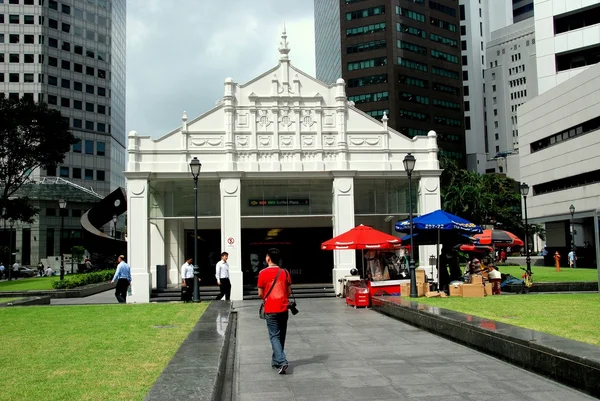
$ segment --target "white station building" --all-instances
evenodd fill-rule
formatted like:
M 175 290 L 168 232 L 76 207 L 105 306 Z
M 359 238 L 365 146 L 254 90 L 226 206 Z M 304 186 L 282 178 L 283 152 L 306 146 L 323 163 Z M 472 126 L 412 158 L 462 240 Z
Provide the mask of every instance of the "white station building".
M 245 84 L 235 83 L 232 78 L 225 78 L 223 97 L 213 109 L 194 119 L 188 119 L 184 111 L 180 127 L 155 140 L 132 130 L 128 138 L 127 189 L 128 207 L 128 261 L 131 266 L 133 279 L 131 302 L 149 303 L 151 289 L 157 286 L 157 265 L 166 265 L 168 286 L 180 283 L 180 266 L 194 254 L 194 240 L 198 243 L 198 258 L 203 286 L 215 283 L 214 266 L 223 251 L 228 251 L 233 301 L 242 299 L 244 286 L 256 285 L 256 273 L 262 268 L 266 249 L 280 247 L 283 257 L 282 266 L 290 270 L 295 283 L 331 283 L 348 274 L 360 261 L 353 251 L 321 251 L 319 244 L 362 223 L 392 234 L 395 221 L 409 217 L 408 178 L 403 166 L 403 157 L 412 152 L 417 161 L 413 176 L 413 210 L 417 216 L 440 208 L 440 174 L 436 136 L 434 131 L 423 137 L 408 138 L 388 127 L 386 115 L 380 122 L 357 109 L 347 100 L 344 79 L 328 86 L 294 67 L 287 56 L 290 51 L 284 30 L 279 49 L 279 62 L 275 67 Z M 202 164 L 198 187 L 198 237 L 194 239 L 194 186 L 188 163 L 196 156 Z M 420 249 L 422 266 L 427 265 L 432 249 Z

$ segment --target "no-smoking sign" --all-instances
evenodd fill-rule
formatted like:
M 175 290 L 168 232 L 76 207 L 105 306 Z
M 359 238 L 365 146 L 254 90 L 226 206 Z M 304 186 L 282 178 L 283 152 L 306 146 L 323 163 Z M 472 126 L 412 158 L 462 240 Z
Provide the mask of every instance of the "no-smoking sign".
M 227 240 L 228 247 L 233 247 L 235 243 L 235 239 L 233 237 L 229 237 Z

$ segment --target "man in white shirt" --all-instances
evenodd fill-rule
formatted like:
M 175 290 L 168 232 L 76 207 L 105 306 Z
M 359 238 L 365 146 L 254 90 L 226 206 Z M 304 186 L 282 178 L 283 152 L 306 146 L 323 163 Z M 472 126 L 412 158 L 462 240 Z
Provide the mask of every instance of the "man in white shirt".
M 15 262 L 12 267 L 12 278 L 14 278 L 16 280 L 19 276 L 19 270 L 20 266 L 18 262 Z
M 224 251 L 221 255 L 221 260 L 216 265 L 216 275 L 217 283 L 220 288 L 220 294 L 216 296 L 215 300 L 221 300 L 225 295 L 225 299 L 228 301 L 230 300 L 231 286 L 229 275 L 229 266 L 227 262 L 228 258 L 228 253 Z
M 193 288 L 194 268 L 192 264 L 193 258 L 188 258 L 181 268 L 182 287 L 185 287 L 185 291 L 182 295 L 182 300 L 185 302 L 192 302 Z
M 5 268 L 2 262 L 0 262 L 0 279 L 2 279 L 4 275 L 5 269 Z

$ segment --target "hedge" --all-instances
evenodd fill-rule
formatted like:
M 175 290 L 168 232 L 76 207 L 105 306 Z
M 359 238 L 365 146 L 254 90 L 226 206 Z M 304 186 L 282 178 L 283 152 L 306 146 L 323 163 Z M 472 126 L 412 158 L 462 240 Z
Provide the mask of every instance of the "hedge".
M 115 273 L 115 270 L 101 270 L 103 271 L 92 272 L 81 275 L 71 278 L 66 278 L 63 280 L 54 281 L 52 285 L 54 289 L 70 289 L 91 284 L 106 282 L 111 280 Z

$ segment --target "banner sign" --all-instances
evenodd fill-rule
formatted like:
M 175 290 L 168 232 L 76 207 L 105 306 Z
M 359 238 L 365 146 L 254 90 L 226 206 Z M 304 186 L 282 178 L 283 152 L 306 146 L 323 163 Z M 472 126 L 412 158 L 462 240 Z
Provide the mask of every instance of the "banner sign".
M 249 206 L 298 206 L 306 206 L 310 204 L 309 199 L 249 199 Z

